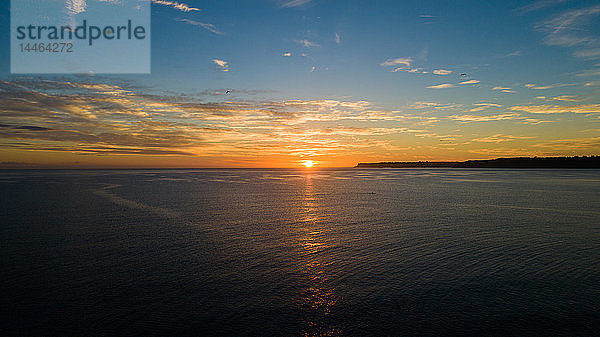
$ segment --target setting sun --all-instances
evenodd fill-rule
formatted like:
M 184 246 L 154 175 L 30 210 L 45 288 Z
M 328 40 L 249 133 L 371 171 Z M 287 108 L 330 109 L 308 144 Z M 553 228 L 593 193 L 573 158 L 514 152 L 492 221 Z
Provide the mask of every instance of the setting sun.
M 313 167 L 316 163 L 315 161 L 309 160 L 304 160 L 300 163 L 303 163 L 301 164 L 308 168 Z

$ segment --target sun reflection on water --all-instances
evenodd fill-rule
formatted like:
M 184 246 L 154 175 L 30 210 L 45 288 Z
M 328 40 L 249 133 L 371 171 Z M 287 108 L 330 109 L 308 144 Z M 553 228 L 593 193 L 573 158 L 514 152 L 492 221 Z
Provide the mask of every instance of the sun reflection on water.
M 315 192 L 313 173 L 306 173 L 304 191 L 300 212 L 300 229 L 304 232 L 299 239 L 302 247 L 301 261 L 303 270 L 308 279 L 307 287 L 303 289 L 301 302 L 302 310 L 305 314 L 305 321 L 306 325 L 303 330 L 303 336 L 336 336 L 341 334 L 341 330 L 332 324 L 334 311 L 337 300 L 334 287 L 331 282 L 331 276 L 326 268 L 332 263 L 326 254 L 330 246 L 326 240 L 327 233 L 323 219 L 320 214 L 317 196 Z

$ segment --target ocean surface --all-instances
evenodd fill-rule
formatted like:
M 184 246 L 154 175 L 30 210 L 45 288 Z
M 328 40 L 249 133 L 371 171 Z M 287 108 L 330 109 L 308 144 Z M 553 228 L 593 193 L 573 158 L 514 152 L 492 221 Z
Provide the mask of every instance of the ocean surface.
M 497 335 L 594 335 L 600 328 L 600 170 L 384 169 L 309 170 L 10 170 L 0 171 L 1 335 L 219 335 L 302 336 Z

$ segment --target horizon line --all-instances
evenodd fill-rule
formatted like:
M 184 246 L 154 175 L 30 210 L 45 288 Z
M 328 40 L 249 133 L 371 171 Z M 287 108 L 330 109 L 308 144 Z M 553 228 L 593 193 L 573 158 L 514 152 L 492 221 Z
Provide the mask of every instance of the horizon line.
M 449 164 L 473 162 L 474 161 L 491 161 L 503 159 L 554 159 L 577 158 L 589 158 L 600 157 L 600 155 L 593 155 L 553 156 L 528 156 L 506 157 L 499 157 L 484 159 L 450 160 L 435 160 L 401 161 L 385 161 L 359 162 L 352 166 L 316 166 L 308 168 L 303 166 L 275 167 L 157 167 L 153 166 L 147 167 L 131 167 L 109 166 L 59 166 L 19 163 L 0 163 L 0 170 L 212 170 L 243 169 L 266 170 L 273 169 L 277 170 L 288 169 L 307 171 L 326 169 L 341 169 L 370 168 L 366 166 L 361 167 L 361 165 L 391 164 L 396 163 L 406 164 L 415 163 L 445 163 Z M 15 164 L 12 168 L 9 164 Z

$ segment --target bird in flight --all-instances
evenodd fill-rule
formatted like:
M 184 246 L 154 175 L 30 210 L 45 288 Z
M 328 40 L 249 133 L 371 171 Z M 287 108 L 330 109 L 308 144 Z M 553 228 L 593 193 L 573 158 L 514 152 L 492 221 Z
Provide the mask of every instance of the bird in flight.
M 226 94 L 229 94 L 231 91 L 232 90 L 226 90 Z

